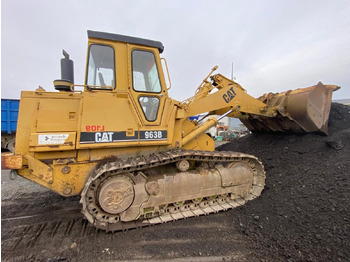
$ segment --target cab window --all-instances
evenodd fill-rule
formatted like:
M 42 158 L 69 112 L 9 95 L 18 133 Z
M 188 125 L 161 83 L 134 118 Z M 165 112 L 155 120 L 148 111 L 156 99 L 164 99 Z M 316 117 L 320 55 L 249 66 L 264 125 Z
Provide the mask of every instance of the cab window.
M 132 58 L 133 80 L 133 87 L 135 91 L 143 92 L 156 93 L 161 93 L 161 88 L 158 71 L 156 62 L 154 54 L 151 52 L 138 50 L 134 50 L 132 53 Z
M 90 46 L 89 50 L 88 67 L 87 80 L 87 84 L 90 89 L 115 89 L 115 73 L 114 54 L 114 50 L 112 47 L 104 45 L 94 45 L 96 44 Z
M 155 121 L 157 118 L 158 110 L 160 102 L 158 97 L 144 96 L 140 96 L 139 98 L 139 102 L 144 114 L 146 119 L 151 122 Z

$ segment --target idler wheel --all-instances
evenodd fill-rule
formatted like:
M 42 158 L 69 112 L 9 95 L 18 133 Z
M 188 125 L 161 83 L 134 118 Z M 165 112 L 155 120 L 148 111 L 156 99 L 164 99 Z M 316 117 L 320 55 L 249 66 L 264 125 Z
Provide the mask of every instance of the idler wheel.
M 177 162 L 176 161 L 176 166 L 178 169 L 179 170 L 183 172 L 187 171 L 189 169 L 190 165 L 188 161 L 184 159 L 182 160 L 181 160 Z
M 98 196 L 100 205 L 103 210 L 111 214 L 118 214 L 128 209 L 131 205 L 134 199 L 135 194 L 133 184 L 130 179 L 124 176 L 116 176 L 106 179 L 102 184 L 100 188 Z

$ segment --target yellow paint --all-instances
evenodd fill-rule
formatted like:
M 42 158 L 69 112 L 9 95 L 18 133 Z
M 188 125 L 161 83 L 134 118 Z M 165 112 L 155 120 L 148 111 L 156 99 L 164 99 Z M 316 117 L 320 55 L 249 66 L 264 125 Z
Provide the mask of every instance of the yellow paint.
M 194 96 L 182 103 L 169 98 L 158 48 L 122 42 L 89 38 L 87 56 L 91 45 L 106 45 L 114 49 L 114 56 L 115 74 L 112 79 L 113 89 L 92 89 L 86 85 L 74 85 L 84 87 L 84 91 L 64 92 L 47 92 L 42 89 L 33 92 L 23 91 L 21 95 L 15 151 L 17 155 L 22 156 L 23 164 L 18 171 L 20 175 L 40 184 L 64 196 L 78 195 L 83 189 L 85 182 L 92 173 L 96 165 L 105 158 L 122 158 L 136 156 L 174 148 L 179 148 L 214 151 L 214 139 L 203 133 L 212 126 L 217 120 L 210 120 L 205 124 L 199 126 L 189 120 L 190 116 L 208 112 L 212 114 L 222 114 L 232 109 L 231 117 L 243 117 L 246 112 L 270 117 L 275 115 L 275 108 L 267 108 L 264 103 L 248 95 L 240 85 L 220 75 L 211 77 L 216 80 L 217 86 L 213 86 L 205 79 L 197 90 Z M 134 90 L 132 54 L 135 50 L 144 51 L 154 55 L 156 68 L 158 72 L 161 92 L 152 93 Z M 159 102 L 158 112 L 152 122 L 148 120 L 145 115 L 147 111 L 146 102 L 142 97 L 148 97 Z M 67 135 L 66 140 L 53 144 L 39 143 L 39 138 L 44 135 L 56 136 Z M 88 60 L 85 67 L 88 73 Z M 215 92 L 210 92 L 215 88 L 219 89 Z M 235 97 L 231 96 L 234 89 Z

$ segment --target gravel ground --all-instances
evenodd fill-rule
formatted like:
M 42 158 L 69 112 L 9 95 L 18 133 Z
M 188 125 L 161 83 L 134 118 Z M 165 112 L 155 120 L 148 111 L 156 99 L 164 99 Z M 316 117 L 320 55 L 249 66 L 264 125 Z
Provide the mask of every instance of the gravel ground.
M 238 220 L 242 231 L 249 239 L 256 251 L 256 255 L 264 261 L 350 261 L 350 165 L 350 107 L 339 104 L 332 104 L 329 123 L 330 137 L 311 134 L 301 135 L 252 134 L 219 147 L 219 150 L 238 151 L 255 155 L 264 163 L 267 176 L 265 189 L 260 198 L 243 206 L 238 208 Z
M 8 170 L 2 170 L 1 173 L 1 201 L 5 201 L 21 197 L 31 193 L 35 193 L 39 194 L 42 192 L 48 192 L 50 191 L 46 188 L 30 181 L 22 177 L 17 175 L 11 179 L 10 176 L 10 171 Z

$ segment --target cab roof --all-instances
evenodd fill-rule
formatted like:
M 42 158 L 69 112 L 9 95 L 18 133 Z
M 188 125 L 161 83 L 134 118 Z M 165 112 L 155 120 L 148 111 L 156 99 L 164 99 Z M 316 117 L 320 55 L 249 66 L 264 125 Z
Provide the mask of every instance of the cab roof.
M 87 32 L 89 38 L 94 38 L 122 42 L 134 44 L 144 45 L 145 46 L 154 47 L 158 48 L 158 49 L 161 54 L 164 50 L 164 47 L 162 43 L 158 41 L 156 41 L 140 38 L 122 35 L 95 31 L 88 30 Z

